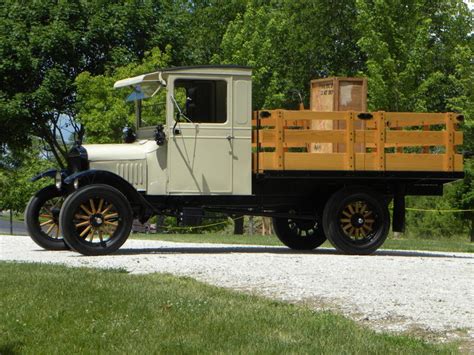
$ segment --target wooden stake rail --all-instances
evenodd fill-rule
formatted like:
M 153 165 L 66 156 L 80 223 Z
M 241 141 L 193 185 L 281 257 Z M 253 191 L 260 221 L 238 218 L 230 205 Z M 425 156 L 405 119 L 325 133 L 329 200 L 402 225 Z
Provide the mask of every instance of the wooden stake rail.
M 254 172 L 269 170 L 317 170 L 406 171 L 463 171 L 462 155 L 456 153 L 456 146 L 463 144 L 463 136 L 457 126 L 462 117 L 452 113 L 408 113 L 380 112 L 366 113 L 349 111 L 345 112 L 322 112 L 276 110 L 267 112 L 267 117 L 258 119 L 259 126 L 257 130 L 257 115 L 253 120 Z M 344 143 L 345 152 L 329 153 L 309 153 L 305 147 L 315 143 Z M 322 130 L 310 130 L 312 120 L 337 120 L 346 122 L 344 129 Z M 364 120 L 365 129 L 355 129 L 357 120 Z M 354 149 L 355 144 L 362 144 L 365 152 L 359 152 Z

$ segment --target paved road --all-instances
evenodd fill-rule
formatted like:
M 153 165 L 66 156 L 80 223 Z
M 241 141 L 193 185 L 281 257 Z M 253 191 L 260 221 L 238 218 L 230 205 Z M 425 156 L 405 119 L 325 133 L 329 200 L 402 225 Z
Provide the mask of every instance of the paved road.
M 27 232 L 25 227 L 24 222 L 13 221 L 13 234 L 16 235 L 27 235 Z M 10 234 L 10 224 L 9 220 L 0 219 L 0 234 Z
M 160 272 L 189 276 L 212 284 L 293 302 L 303 302 L 315 308 L 336 310 L 376 329 L 399 331 L 412 330 L 442 339 L 467 339 L 474 352 L 474 254 L 406 251 L 378 251 L 374 256 L 355 256 L 337 255 L 333 249 L 320 249 L 310 252 L 295 252 L 284 247 L 275 247 L 165 242 L 145 240 L 129 240 L 116 254 L 99 257 L 85 257 L 70 251 L 50 252 L 42 250 L 27 237 L 0 236 L 0 260 L 57 263 L 76 266 L 125 269 L 132 273 L 143 273 Z

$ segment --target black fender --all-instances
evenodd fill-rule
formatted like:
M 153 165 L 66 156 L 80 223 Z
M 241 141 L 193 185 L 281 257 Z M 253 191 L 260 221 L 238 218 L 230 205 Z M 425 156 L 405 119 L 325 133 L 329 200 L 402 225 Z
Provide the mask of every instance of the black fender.
M 135 215 L 139 218 L 142 223 L 146 222 L 153 214 L 154 209 L 136 189 L 127 181 L 120 176 L 112 172 L 102 170 L 88 169 L 90 170 L 81 171 L 68 176 L 63 180 L 64 184 L 68 186 L 69 192 L 74 190 L 73 184 L 77 179 L 80 187 L 92 184 L 105 184 L 113 187 L 119 190 L 129 200 Z
M 56 173 L 60 170 L 54 168 L 51 168 L 35 176 L 30 179 L 31 182 L 34 182 L 46 177 L 54 178 L 56 177 Z M 62 171 L 61 169 L 60 172 L 63 180 L 68 174 L 67 173 L 67 170 L 63 169 Z

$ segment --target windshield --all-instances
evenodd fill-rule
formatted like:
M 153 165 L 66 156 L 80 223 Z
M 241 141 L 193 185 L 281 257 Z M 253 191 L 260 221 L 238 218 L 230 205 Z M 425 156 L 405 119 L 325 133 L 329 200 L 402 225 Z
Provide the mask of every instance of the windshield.
M 157 82 L 150 82 L 148 83 L 143 83 L 135 86 L 131 94 L 128 96 L 127 101 L 135 101 L 136 109 L 135 110 L 138 128 L 147 127 L 154 127 L 159 124 L 164 124 L 166 120 L 166 90 L 163 90 L 161 85 Z

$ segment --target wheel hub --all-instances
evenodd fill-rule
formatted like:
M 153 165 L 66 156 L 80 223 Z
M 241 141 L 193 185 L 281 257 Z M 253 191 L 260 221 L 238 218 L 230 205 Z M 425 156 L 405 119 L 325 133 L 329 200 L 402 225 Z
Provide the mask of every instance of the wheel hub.
M 92 214 L 90 218 L 90 223 L 93 227 L 97 228 L 101 227 L 104 223 L 104 216 L 101 214 Z
M 360 214 L 354 214 L 351 218 L 351 223 L 353 226 L 358 228 L 363 226 L 365 223 L 365 218 Z

